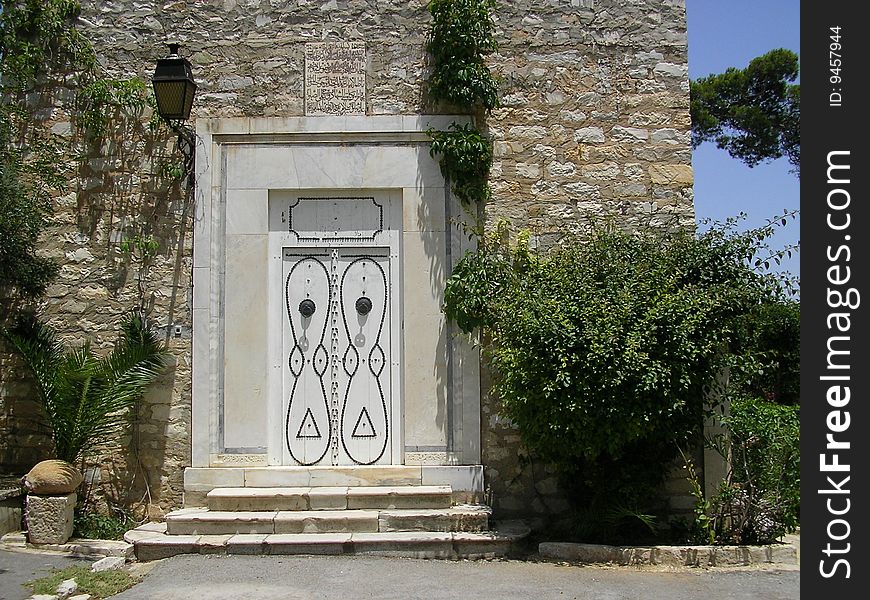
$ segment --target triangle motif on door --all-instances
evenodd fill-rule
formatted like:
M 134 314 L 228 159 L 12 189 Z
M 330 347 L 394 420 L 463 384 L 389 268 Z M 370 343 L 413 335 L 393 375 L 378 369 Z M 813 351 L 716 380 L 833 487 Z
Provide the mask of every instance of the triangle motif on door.
M 368 412 L 366 408 L 363 407 L 352 433 L 350 437 L 357 438 L 371 438 L 378 437 L 376 433 Z
M 298 432 L 296 436 L 299 439 L 305 438 L 316 439 L 321 438 L 321 434 L 317 425 L 310 407 L 309 407 L 304 416 Z

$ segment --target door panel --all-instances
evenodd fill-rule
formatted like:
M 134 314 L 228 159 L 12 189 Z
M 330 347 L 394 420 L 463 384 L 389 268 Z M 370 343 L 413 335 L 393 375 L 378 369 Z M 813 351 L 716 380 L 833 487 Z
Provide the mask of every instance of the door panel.
M 390 366 L 389 362 L 390 334 L 388 286 L 388 257 L 346 253 L 338 257 L 338 270 L 341 274 L 340 302 L 343 331 L 340 335 L 343 367 L 339 375 L 339 389 L 344 390 L 340 429 L 342 449 L 354 464 L 374 464 L 384 457 L 389 437 Z
M 315 465 L 390 464 L 390 459 L 391 353 L 390 268 L 388 250 L 377 248 L 356 249 L 346 248 L 323 249 L 284 248 L 283 268 L 286 319 L 283 335 L 283 350 L 287 365 L 283 368 L 285 464 Z
M 295 463 L 306 465 L 318 464 L 326 457 L 332 436 L 333 420 L 330 416 L 329 363 L 330 349 L 332 342 L 330 333 L 331 291 L 329 272 L 324 260 L 329 260 L 329 256 L 296 256 L 285 251 L 284 265 L 286 324 L 283 345 L 287 362 L 284 369 L 285 423 L 284 436 L 287 450 Z

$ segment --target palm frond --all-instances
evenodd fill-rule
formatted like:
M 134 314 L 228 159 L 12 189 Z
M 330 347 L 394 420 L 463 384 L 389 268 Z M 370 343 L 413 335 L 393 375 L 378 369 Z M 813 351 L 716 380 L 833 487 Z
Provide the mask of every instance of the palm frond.
M 156 336 L 138 316 L 133 315 L 122 322 L 121 334 L 112 352 L 102 358 L 95 356 L 88 342 L 78 348 L 65 350 L 49 327 L 35 320 L 3 333 L 21 355 L 36 379 L 39 387 L 39 398 L 53 433 L 57 457 L 71 462 L 97 445 L 108 443 L 126 421 L 130 408 L 141 399 L 146 389 L 165 369 L 168 355 Z

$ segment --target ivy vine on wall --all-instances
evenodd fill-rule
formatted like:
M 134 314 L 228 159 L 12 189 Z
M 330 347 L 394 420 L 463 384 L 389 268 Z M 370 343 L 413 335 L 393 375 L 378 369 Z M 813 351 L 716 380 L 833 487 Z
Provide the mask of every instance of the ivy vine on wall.
M 432 0 L 428 6 L 433 19 L 427 47 L 432 57 L 433 65 L 429 81 L 429 94 L 433 100 L 449 103 L 472 115 L 479 116 L 490 111 L 499 105 L 497 84 L 485 62 L 486 56 L 497 49 L 493 16 L 496 0 Z M 487 201 L 491 196 L 488 179 L 492 158 L 492 143 L 474 124 L 460 125 L 454 122 L 447 131 L 428 130 L 428 135 L 433 139 L 430 154 L 439 160 L 442 173 L 450 182 L 454 194 L 467 206 Z
M 99 65 L 92 44 L 75 26 L 81 7 L 76 0 L 17 0 L 2 2 L 0 13 L 0 147 L 0 264 L 0 300 L 11 308 L 21 301 L 39 297 L 57 271 L 57 265 L 35 251 L 40 234 L 48 225 L 53 212 L 52 199 L 76 180 L 72 173 L 76 160 L 82 165 L 106 152 L 101 143 L 116 131 L 111 123 L 131 119 L 138 123 L 147 106 L 154 108 L 153 96 L 143 80 L 111 78 Z M 55 132 L 44 122 L 46 106 L 67 111 L 74 127 L 73 135 Z M 143 225 L 127 233 L 133 237 L 150 235 L 146 230 L 153 218 L 144 217 L 139 220 Z M 156 135 L 160 123 L 153 109 L 149 130 Z M 75 91 L 71 102 L 67 99 L 71 89 Z
M 497 50 L 492 13 L 495 9 L 495 0 L 432 0 L 428 6 L 434 21 L 429 36 L 428 48 L 434 63 L 429 82 L 431 96 L 436 100 L 443 100 L 467 109 L 483 108 L 488 112 L 499 105 L 497 84 L 485 63 L 485 56 Z

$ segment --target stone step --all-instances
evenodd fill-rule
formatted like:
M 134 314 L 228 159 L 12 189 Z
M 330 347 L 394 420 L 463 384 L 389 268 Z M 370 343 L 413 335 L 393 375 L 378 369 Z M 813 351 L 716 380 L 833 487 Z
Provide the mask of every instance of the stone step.
M 184 507 L 206 506 L 206 494 L 216 488 L 235 487 L 255 487 L 264 488 L 287 487 L 338 487 L 448 485 L 452 488 L 455 502 L 464 503 L 479 502 L 483 497 L 483 467 L 479 465 L 452 465 L 448 466 L 426 465 L 387 465 L 373 466 L 332 466 L 298 467 L 283 466 L 189 467 L 184 471 Z
M 352 554 L 424 558 L 473 559 L 502 557 L 508 555 L 513 545 L 528 535 L 528 528 L 523 525 L 499 528 L 495 531 L 481 532 L 416 532 L 261 534 L 207 535 L 167 535 L 165 524 L 149 523 L 126 533 L 125 540 L 134 545 L 137 558 L 142 561 L 155 560 L 186 553 L 215 554 L 257 554 L 270 555 L 293 554 Z
M 291 511 L 369 509 L 428 509 L 449 508 L 452 503 L 452 490 L 450 486 L 417 486 L 300 487 L 258 488 L 216 488 L 206 494 L 207 507 L 214 511 Z
M 439 509 L 323 510 L 305 511 L 213 511 L 206 509 L 183 509 L 166 515 L 167 535 L 279 534 L 370 532 L 426 531 L 433 532 L 478 532 L 487 530 L 491 511 L 488 506 L 470 505 Z

